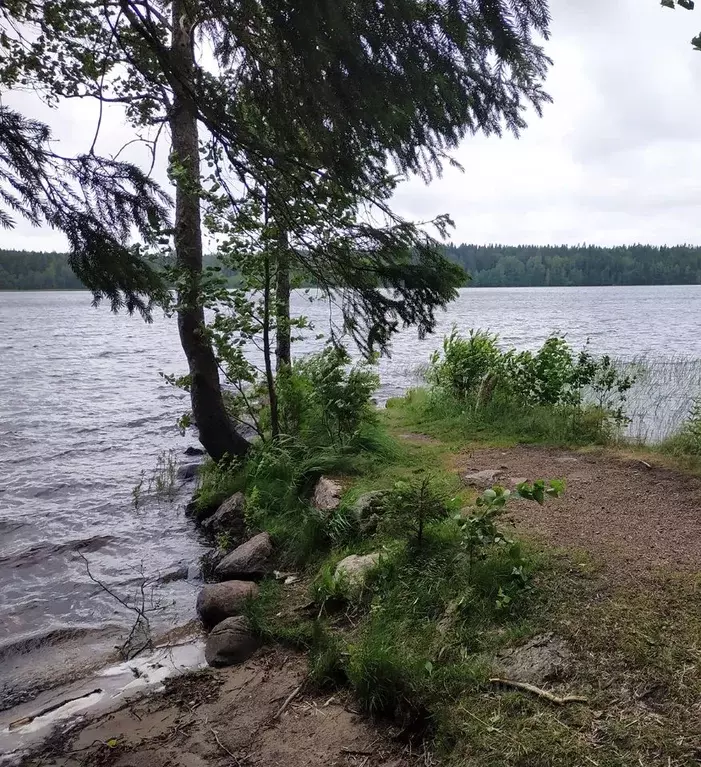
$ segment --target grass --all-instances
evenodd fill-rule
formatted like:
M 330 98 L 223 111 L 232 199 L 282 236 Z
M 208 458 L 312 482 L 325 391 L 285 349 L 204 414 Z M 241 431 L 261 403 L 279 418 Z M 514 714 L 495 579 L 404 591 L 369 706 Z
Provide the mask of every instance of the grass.
M 284 567 L 296 567 L 302 579 L 290 587 L 273 580 L 262 582 L 260 598 L 248 604 L 247 613 L 254 630 L 267 640 L 289 644 L 308 652 L 310 680 L 319 686 L 349 690 L 362 710 L 400 722 L 403 734 L 427 741 L 440 764 L 473 767 L 632 767 L 694 765 L 701 759 L 701 611 L 698 607 L 699 581 L 679 576 L 656 577 L 645 583 L 613 582 L 587 552 L 545 550 L 533 540 L 485 545 L 472 561 L 456 509 L 474 504 L 476 493 L 463 487 L 451 468 L 453 453 L 475 443 L 505 446 L 526 442 L 570 446 L 604 444 L 611 438 L 596 410 L 574 413 L 556 408 L 533 408 L 527 413 L 495 403 L 469 413 L 453 400 L 419 390 L 391 403 L 378 422 L 366 425 L 343 447 L 316 447 L 295 442 L 257 449 L 245 468 L 223 479 L 205 474 L 203 485 L 210 497 L 226 488 L 246 489 L 248 526 L 270 531 Z M 567 694 L 586 695 L 588 703 L 557 707 L 543 699 L 490 683 L 499 652 L 548 631 L 567 641 L 572 653 L 564 678 L 545 685 Z M 353 503 L 364 493 L 417 482 L 427 476 L 450 512 L 427 523 L 420 547 L 408 524 L 398 525 L 381 518 L 376 528 L 364 535 L 353 515 Z M 380 552 L 381 560 L 360 589 L 334 577 L 337 563 L 346 555 Z M 339 511 L 319 513 L 307 503 L 313 484 L 321 473 L 336 477 L 346 490 Z M 396 438 L 408 432 L 433 438 L 414 440 Z
M 569 446 L 604 445 L 613 441 L 614 431 L 602 412 L 595 408 L 577 408 L 546 406 L 524 407 L 513 401 L 495 399 L 478 407 L 458 400 L 445 393 L 437 393 L 424 389 L 414 389 L 403 398 L 387 402 L 389 422 L 391 426 L 425 434 L 457 448 L 473 441 L 506 447 L 521 443 Z

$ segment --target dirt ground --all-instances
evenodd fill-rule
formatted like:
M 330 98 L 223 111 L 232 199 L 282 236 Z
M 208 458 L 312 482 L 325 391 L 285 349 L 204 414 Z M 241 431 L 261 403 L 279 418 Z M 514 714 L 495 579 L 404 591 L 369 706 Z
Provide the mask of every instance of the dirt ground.
M 396 741 L 397 730 L 376 728 L 353 710 L 352 704 L 341 695 L 307 694 L 303 687 L 279 714 L 289 696 L 297 690 L 306 675 L 306 661 L 301 655 L 278 649 L 263 650 L 242 667 L 199 672 L 170 682 L 165 693 L 149 697 L 75 728 L 72 734 L 50 740 L 44 751 L 26 762 L 24 767 L 52 765 L 60 767 L 237 767 L 410 767 L 417 763 L 418 755 L 412 755 L 411 748 Z
M 478 449 L 456 457 L 455 468 L 462 474 L 490 469 L 502 472 L 497 482 L 513 485 L 515 480 L 566 479 L 566 492 L 562 498 L 548 501 L 542 506 L 526 502 L 514 503 L 508 508 L 518 530 L 533 534 L 551 546 L 590 552 L 621 584 L 672 572 L 691 574 L 701 570 L 701 479 L 632 458 L 619 457 L 609 451 L 577 452 L 533 446 L 519 446 L 508 449 Z

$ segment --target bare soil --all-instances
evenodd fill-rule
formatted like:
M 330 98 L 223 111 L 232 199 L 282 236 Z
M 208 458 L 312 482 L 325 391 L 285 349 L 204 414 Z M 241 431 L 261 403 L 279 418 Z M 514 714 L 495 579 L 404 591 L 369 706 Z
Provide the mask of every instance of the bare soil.
M 479 449 L 456 457 L 455 468 L 462 474 L 489 469 L 499 469 L 501 484 L 515 484 L 515 480 L 566 479 L 566 492 L 562 498 L 548 501 L 542 506 L 525 502 L 510 505 L 510 515 L 519 530 L 532 534 L 550 546 L 591 552 L 618 582 L 630 582 L 671 572 L 688 574 L 701 571 L 701 479 L 696 477 L 607 451 L 579 452 L 535 446 L 518 446 L 510 449 L 499 448 Z
M 286 700 L 304 681 L 306 670 L 305 657 L 289 651 L 268 648 L 240 667 L 199 672 L 170 681 L 165 692 L 127 705 L 114 712 L 77 726 L 71 734 L 50 740 L 44 750 L 25 762 L 25 766 L 54 765 L 62 767 L 277 767 L 409 767 L 416 762 L 409 749 L 395 741 L 396 730 L 377 728 L 356 712 L 341 693 L 322 695 L 302 689 L 278 715 Z

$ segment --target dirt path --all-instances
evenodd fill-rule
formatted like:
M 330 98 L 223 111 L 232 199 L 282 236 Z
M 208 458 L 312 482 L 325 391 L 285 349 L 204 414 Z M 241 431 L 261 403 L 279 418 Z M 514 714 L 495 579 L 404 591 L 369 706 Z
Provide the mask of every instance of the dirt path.
M 52 765 L 59 767 L 314 767 L 409 767 L 415 763 L 392 738 L 393 731 L 377 729 L 352 710 L 352 704 L 340 694 L 324 696 L 301 693 L 293 698 L 280 717 L 276 716 L 289 695 L 298 688 L 306 673 L 306 661 L 302 656 L 276 649 L 264 650 L 241 667 L 197 673 L 171 682 L 164 694 L 148 697 L 76 728 L 73 734 L 59 740 L 51 739 L 43 752 L 25 763 L 25 767 Z
M 632 581 L 669 572 L 693 573 L 701 571 L 701 479 L 656 466 L 648 467 L 642 461 L 620 457 L 610 452 L 577 452 L 539 447 L 521 446 L 508 449 L 480 449 L 456 457 L 455 467 L 462 474 L 491 469 L 500 471 L 497 482 L 513 485 L 514 480 L 565 479 L 568 487 L 563 498 L 547 502 L 543 507 L 530 503 L 512 504 L 510 514 L 519 528 L 533 534 L 552 546 L 585 550 L 597 557 L 618 581 Z

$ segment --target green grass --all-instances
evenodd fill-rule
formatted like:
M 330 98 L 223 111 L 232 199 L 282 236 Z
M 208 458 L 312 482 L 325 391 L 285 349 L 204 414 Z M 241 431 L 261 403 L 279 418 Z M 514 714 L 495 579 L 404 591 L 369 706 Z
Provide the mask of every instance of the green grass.
M 388 401 L 387 417 L 392 427 L 416 431 L 438 439 L 455 447 L 474 441 L 506 447 L 521 443 L 566 446 L 603 445 L 611 443 L 617 435 L 604 414 L 596 408 L 578 408 L 559 406 L 524 406 L 512 400 L 496 399 L 478 406 L 469 401 L 461 401 L 446 393 L 421 389 L 411 390 L 404 398 Z
M 698 582 L 676 576 L 643 584 L 617 583 L 585 552 L 548 551 L 532 541 L 486 546 L 471 563 L 460 522 L 451 515 L 428 524 L 421 547 L 406 527 L 381 522 L 374 531 L 363 536 L 352 515 L 353 502 L 365 491 L 392 489 L 397 482 L 415 482 L 429 474 L 437 493 L 457 508 L 474 503 L 474 492 L 463 487 L 451 468 L 453 453 L 473 441 L 507 446 L 527 441 L 570 446 L 605 440 L 595 413 L 589 425 L 562 420 L 563 412 L 539 408 L 526 414 L 486 407 L 478 417 L 461 411 L 455 402 L 419 391 L 391 404 L 376 423 L 366 426 L 343 449 L 290 443 L 256 450 L 242 473 L 211 482 L 211 487 L 245 487 L 250 530 L 268 529 L 274 539 L 282 568 L 296 568 L 302 579 L 291 587 L 271 579 L 262 583 L 260 597 L 246 606 L 253 629 L 268 641 L 281 642 L 308 652 L 309 680 L 320 687 L 349 690 L 359 708 L 375 716 L 389 717 L 429 745 L 440 765 L 468 767 L 649 767 L 699 764 L 701 736 L 698 709 L 701 692 L 701 615 L 698 605 Z M 490 684 L 498 651 L 549 631 L 568 641 L 572 654 L 564 679 L 553 684 L 557 693 L 587 695 L 588 703 L 558 707 L 534 695 Z M 337 563 L 346 555 L 381 551 L 380 563 L 361 588 L 351 589 L 334 577 Z M 324 514 L 310 508 L 308 498 L 320 473 L 337 477 L 346 489 L 339 511 Z M 405 432 L 432 436 L 437 441 L 397 439 Z

